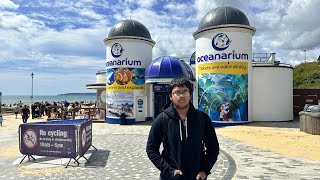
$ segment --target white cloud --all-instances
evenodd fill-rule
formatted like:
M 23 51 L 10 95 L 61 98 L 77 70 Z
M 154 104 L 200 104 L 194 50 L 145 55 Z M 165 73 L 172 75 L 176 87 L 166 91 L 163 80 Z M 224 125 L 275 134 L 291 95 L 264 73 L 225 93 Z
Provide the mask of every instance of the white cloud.
M 96 29 L 90 29 L 83 28 L 79 29 L 66 29 L 62 31 L 51 30 L 40 32 L 37 36 L 31 43 L 32 46 L 38 50 L 46 52 L 57 53 L 57 54 L 62 53 L 74 54 L 74 52 L 79 53 L 82 51 L 84 53 L 89 53 L 92 51 L 96 51 L 95 49 L 104 47 L 103 42 L 103 38 L 105 37 L 106 33 L 104 28 Z
M 94 12 L 95 11 L 89 10 L 84 10 L 79 12 L 81 13 L 79 14 L 92 18 L 93 19 L 100 20 L 104 18 L 105 17 L 101 15 Z
M 196 0 L 195 3 L 195 8 L 197 12 L 196 17 L 199 21 L 200 20 L 211 10 L 217 7 L 218 7 L 218 3 L 216 3 L 216 0 Z M 199 22 L 200 24 L 200 21 Z
M 192 54 L 195 50 L 195 42 L 192 36 L 193 28 L 185 29 L 176 27 L 171 29 L 165 29 L 168 31 L 164 32 L 157 32 L 157 29 L 154 39 L 156 42 L 156 44 L 153 51 L 153 57 L 154 59 L 161 56 L 173 56 L 183 58 L 187 57 L 191 57 Z
M 32 31 L 36 29 L 44 28 L 44 24 L 41 21 L 29 19 L 27 16 L 21 14 L 17 14 L 13 12 L 0 12 L 0 26 L 1 30 L 10 30 L 24 32 Z
M 137 3 L 135 4 L 139 5 L 139 7 L 145 8 L 149 8 L 153 6 L 156 2 L 156 0 L 125 0 L 124 4 L 125 3 Z
M 156 0 L 138 0 L 137 3 L 143 7 L 151 7 L 155 4 Z
M 172 12 L 173 13 L 179 15 L 177 14 L 181 15 L 185 15 L 184 14 L 188 13 L 188 11 L 192 10 L 192 4 L 182 4 L 174 3 L 170 3 L 168 4 L 167 4 L 163 7 L 165 8 Z
M 97 70 L 104 66 L 104 59 L 102 58 L 98 58 L 90 56 L 85 56 L 65 55 L 44 54 L 42 54 L 33 52 L 32 51 L 30 60 L 31 59 L 37 63 L 32 67 L 34 68 L 46 68 L 50 67 L 53 68 L 57 68 L 57 71 L 59 71 L 58 67 L 59 68 L 68 69 L 71 71 L 80 70 L 86 71 L 84 70 L 93 69 L 91 70 L 97 69 Z
M 166 56 L 189 57 L 194 52 L 195 46 L 195 42 L 193 38 L 192 33 L 197 29 L 194 27 L 180 27 L 178 24 L 176 19 L 179 18 L 182 23 L 186 21 L 194 21 L 182 16 L 177 16 L 173 18 L 174 14 L 169 13 L 163 14 L 147 9 L 143 8 L 139 8 L 134 10 L 128 9 L 121 14 L 116 14 L 115 16 L 119 21 L 125 19 L 129 14 L 131 17 L 131 19 L 137 20 L 146 26 L 151 34 L 153 39 L 157 43 L 153 49 L 153 59 L 157 58 L 161 56 Z M 169 4 L 166 8 L 173 8 Z
M 9 0 L 1 0 L 0 3 L 0 9 L 7 9 L 5 8 L 10 9 L 18 9 L 19 7 L 19 5 L 17 5 L 13 2 Z
M 78 29 L 67 29 L 60 31 L 47 28 L 43 22 L 32 19 L 24 15 L 8 12 L 2 12 L 0 15 L 0 34 L 6 34 L 6 36 L 0 36 L 1 43 L 0 46 L 0 53 L 1 55 L 0 62 L 5 62 L 10 60 L 21 61 L 30 60 L 38 63 L 37 67 L 50 65 L 53 66 L 63 67 L 67 68 L 71 66 L 78 67 L 87 67 L 98 68 L 98 64 L 102 66 L 104 65 L 103 60 L 105 47 L 103 43 L 103 39 L 106 35 L 106 31 L 107 27 L 98 26 L 93 29 L 84 28 Z M 97 59 L 101 61 L 101 63 L 96 63 Z M 70 63 L 68 59 L 73 61 L 75 63 Z
M 292 49 L 307 49 L 320 48 L 320 38 L 319 40 L 320 34 L 320 27 L 311 31 L 305 31 L 301 33 L 300 32 L 296 37 L 295 35 L 295 33 L 291 33 L 289 38 L 285 41 L 284 46 L 285 47 Z M 294 38 L 295 36 L 296 38 Z M 291 37 L 293 38 L 290 38 Z

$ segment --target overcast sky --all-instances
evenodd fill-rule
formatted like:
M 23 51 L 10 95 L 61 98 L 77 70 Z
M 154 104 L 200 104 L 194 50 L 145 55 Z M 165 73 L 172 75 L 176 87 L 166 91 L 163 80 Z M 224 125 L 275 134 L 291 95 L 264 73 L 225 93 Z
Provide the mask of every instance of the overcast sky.
M 111 27 L 121 20 L 128 19 L 138 20 L 148 28 L 156 44 L 153 50 L 153 59 L 162 56 L 190 57 L 195 50 L 195 41 L 192 35 L 197 29 L 199 23 L 208 11 L 217 7 L 225 5 L 232 6 L 241 10 L 246 14 L 251 25 L 257 29 L 253 39 L 253 53 L 268 53 L 275 52 L 277 60 L 287 64 L 296 65 L 305 61 L 305 49 L 307 61 L 315 61 L 320 54 L 320 25 L 319 14 L 320 0 L 314 0 L 214 0 L 178 0 L 174 1 L 164 0 L 82 0 L 78 1 L 68 0 L 0 0 L 0 91 L 5 95 L 31 95 L 31 73 L 34 72 L 34 95 L 52 95 L 75 92 L 96 92 L 86 89 L 86 84 L 95 82 L 97 71 L 105 69 L 105 47 L 103 40 L 108 34 Z

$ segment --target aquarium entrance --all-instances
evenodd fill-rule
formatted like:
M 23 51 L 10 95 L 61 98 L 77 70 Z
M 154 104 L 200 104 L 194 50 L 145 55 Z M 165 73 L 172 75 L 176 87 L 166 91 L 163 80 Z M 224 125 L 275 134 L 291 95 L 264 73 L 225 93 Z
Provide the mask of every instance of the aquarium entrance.
M 170 98 L 168 92 L 155 92 L 154 95 L 155 96 L 154 99 L 154 108 L 155 106 L 154 113 L 154 118 L 158 116 L 162 111 L 163 106 L 167 103 L 170 102 Z

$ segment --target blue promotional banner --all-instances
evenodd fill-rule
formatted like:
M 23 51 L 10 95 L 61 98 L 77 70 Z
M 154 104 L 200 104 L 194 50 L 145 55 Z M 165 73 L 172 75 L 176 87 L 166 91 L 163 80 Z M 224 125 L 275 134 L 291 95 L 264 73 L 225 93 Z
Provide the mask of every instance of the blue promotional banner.
M 70 158 L 74 158 L 77 156 L 76 149 L 76 144 L 75 139 L 76 129 L 75 125 L 71 124 L 47 124 L 49 125 L 41 124 L 35 124 L 29 123 L 31 124 L 20 124 L 20 152 L 25 155 L 34 155 L 56 157 Z
M 80 127 L 79 136 L 79 155 L 80 157 L 83 156 L 90 147 L 92 144 L 92 120 L 89 120 L 89 121 L 82 123 Z

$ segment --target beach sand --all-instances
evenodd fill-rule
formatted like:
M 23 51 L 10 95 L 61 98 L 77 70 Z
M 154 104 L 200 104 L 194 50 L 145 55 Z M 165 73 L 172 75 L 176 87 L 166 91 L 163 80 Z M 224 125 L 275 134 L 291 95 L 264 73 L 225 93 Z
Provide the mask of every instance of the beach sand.
M 19 114 L 17 115 L 17 119 L 15 119 L 15 114 L 3 114 L 4 121 L 3 126 L 6 127 L 11 128 L 15 127 L 19 128 L 18 127 L 22 122 L 21 114 Z M 34 122 L 45 121 L 47 120 L 47 116 L 43 116 L 45 117 L 33 119 L 30 117 L 29 116 L 28 123 L 30 122 Z
M 253 122 L 245 125 L 237 126 L 233 126 L 221 128 L 216 128 L 217 135 L 221 136 L 225 136 L 234 139 L 238 140 L 244 143 L 258 148 L 270 150 L 287 156 L 296 157 L 301 157 L 313 160 L 320 160 L 320 135 L 313 135 L 305 133 L 300 131 L 299 126 L 299 120 L 295 120 L 290 122 Z M 19 125 L 22 123 L 21 116 L 22 115 L 18 115 L 18 119 L 15 119 L 15 115 L 3 115 L 5 121 L 3 125 L 5 127 L 0 127 L 0 135 L 5 132 L 5 128 L 18 130 Z M 4 153 L 8 156 L 18 155 L 19 151 L 14 151 L 11 149 L 18 149 L 15 147 L 11 147 Z M 28 122 L 35 122 L 44 121 L 48 120 L 46 115 L 45 117 L 34 119 L 29 118 Z M 147 124 L 150 126 L 150 123 Z
M 18 136 L 18 129 L 20 124 L 22 124 L 22 119 L 20 114 L 17 115 L 17 119 L 15 119 L 15 115 L 13 114 L 3 114 L 4 121 L 3 126 L 4 127 L 0 127 L 0 137 L 4 137 L 7 133 L 8 132 L 17 132 L 17 138 Z M 1 147 L 1 155 L 7 157 L 13 157 L 21 155 L 19 151 L 19 147 L 18 142 L 17 144 L 8 146 L 8 143 L 5 149 L 2 149 Z M 39 122 L 48 120 L 46 115 L 45 117 L 33 119 L 31 118 L 28 119 L 28 123 L 33 122 Z
M 249 145 L 259 148 L 263 149 L 267 149 L 281 154 L 292 157 L 301 157 L 306 158 L 312 160 L 320 160 L 320 135 L 314 135 L 305 133 L 300 131 L 299 124 L 299 120 L 295 120 L 290 122 L 253 122 L 246 125 L 226 127 L 222 128 L 215 128 L 218 135 L 229 137 L 243 142 Z

